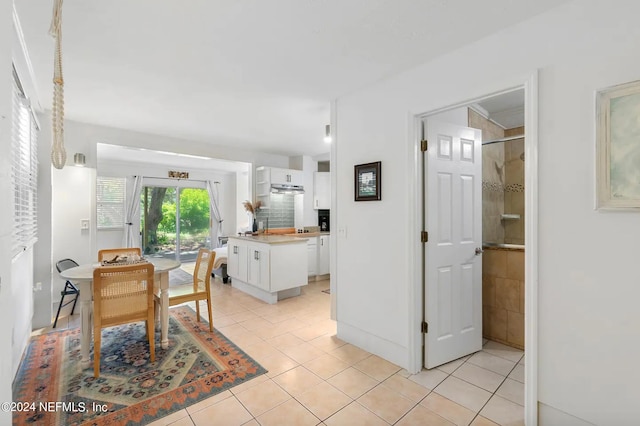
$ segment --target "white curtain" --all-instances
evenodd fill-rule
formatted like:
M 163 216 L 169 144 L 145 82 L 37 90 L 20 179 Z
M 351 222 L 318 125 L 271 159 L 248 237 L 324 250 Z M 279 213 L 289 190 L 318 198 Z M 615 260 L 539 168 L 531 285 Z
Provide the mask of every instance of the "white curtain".
M 206 181 L 206 187 L 210 198 L 211 230 L 211 239 L 212 237 L 211 249 L 219 247 L 219 237 L 222 236 L 222 224 L 223 220 L 221 217 L 220 211 L 218 206 L 219 198 L 217 187 L 217 182 Z
M 127 201 L 125 213 L 125 232 L 123 242 L 123 247 L 138 247 L 140 243 L 135 231 L 138 228 L 134 226 L 134 219 L 138 216 L 140 208 L 140 198 L 142 187 L 142 176 L 133 176 L 133 189 L 128 200 Z

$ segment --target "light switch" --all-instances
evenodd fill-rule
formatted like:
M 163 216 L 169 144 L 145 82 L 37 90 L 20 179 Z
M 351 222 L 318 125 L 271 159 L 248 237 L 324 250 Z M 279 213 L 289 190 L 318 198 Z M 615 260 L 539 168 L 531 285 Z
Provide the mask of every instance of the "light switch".
M 82 219 L 81 222 L 81 230 L 87 230 L 89 229 L 89 225 L 90 223 L 89 219 Z
M 346 238 L 347 236 L 347 228 L 345 227 L 341 227 L 339 228 L 338 229 L 338 237 L 347 239 Z

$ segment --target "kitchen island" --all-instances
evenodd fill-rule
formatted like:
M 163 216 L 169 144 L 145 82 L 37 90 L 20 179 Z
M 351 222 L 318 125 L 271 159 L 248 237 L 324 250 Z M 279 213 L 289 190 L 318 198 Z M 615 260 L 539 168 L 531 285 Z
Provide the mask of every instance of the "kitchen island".
M 307 284 L 307 276 L 308 264 L 306 239 L 282 235 L 261 235 L 229 237 L 228 246 L 227 273 L 232 279 L 232 286 L 244 292 L 271 304 L 284 299 L 300 295 L 300 287 Z

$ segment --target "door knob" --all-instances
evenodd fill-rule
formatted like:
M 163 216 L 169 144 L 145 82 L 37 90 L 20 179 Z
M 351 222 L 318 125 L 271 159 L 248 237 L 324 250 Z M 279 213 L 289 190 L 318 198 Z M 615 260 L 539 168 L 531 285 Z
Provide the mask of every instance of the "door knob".
M 475 254 L 476 256 L 481 254 L 483 253 L 483 249 L 479 247 L 475 248 Z

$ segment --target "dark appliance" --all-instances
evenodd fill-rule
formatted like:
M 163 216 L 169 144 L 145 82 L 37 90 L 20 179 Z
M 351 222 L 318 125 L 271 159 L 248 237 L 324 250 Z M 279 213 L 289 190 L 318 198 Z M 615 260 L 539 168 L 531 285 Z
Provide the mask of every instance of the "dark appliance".
M 320 227 L 320 231 L 323 232 L 329 232 L 330 230 L 330 210 L 318 210 L 318 226 Z

